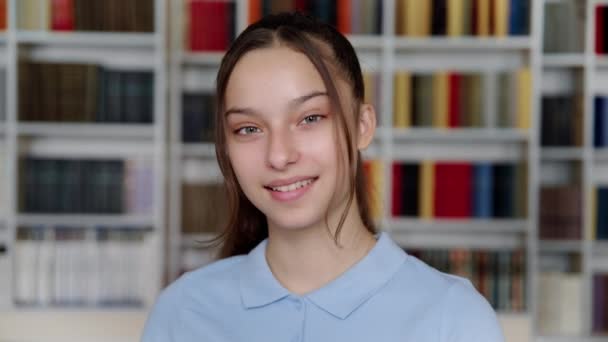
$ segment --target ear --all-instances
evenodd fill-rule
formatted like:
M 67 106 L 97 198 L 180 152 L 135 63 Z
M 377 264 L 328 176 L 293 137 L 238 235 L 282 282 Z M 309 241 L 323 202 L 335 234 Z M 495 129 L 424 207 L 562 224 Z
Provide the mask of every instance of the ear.
M 358 126 L 357 148 L 360 150 L 367 148 L 371 143 L 373 139 L 375 133 L 376 125 L 376 114 L 375 110 L 373 106 L 369 104 L 362 104 L 360 107 L 360 112 Z

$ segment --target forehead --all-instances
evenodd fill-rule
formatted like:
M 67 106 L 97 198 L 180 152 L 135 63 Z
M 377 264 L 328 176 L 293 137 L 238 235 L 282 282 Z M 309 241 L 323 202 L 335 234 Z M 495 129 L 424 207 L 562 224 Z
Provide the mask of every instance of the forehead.
M 306 55 L 284 46 L 276 46 L 251 51 L 245 54 L 236 64 L 230 76 L 226 90 L 226 102 L 227 106 L 245 104 L 252 105 L 258 103 L 275 103 L 279 101 L 288 101 L 312 90 L 321 91 L 327 90 L 319 73 Z

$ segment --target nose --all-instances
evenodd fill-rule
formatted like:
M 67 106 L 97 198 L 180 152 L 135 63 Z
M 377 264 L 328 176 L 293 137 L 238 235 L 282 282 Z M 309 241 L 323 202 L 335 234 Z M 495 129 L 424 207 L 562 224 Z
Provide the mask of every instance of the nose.
M 278 170 L 284 170 L 289 165 L 297 161 L 299 157 L 299 153 L 292 134 L 286 131 L 276 131 L 271 134 L 268 142 L 267 155 L 267 163 L 269 167 Z

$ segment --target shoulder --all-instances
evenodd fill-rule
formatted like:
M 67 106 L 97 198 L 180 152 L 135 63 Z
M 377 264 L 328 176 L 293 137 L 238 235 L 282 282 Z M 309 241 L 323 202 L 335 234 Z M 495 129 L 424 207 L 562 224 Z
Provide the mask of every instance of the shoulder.
M 233 295 L 232 289 L 236 290 L 238 282 L 236 280 L 239 273 L 239 266 L 245 256 L 241 255 L 219 260 L 193 271 L 185 273 L 163 290 L 157 299 L 146 321 L 143 333 L 142 340 L 147 342 L 164 341 L 176 341 L 180 328 L 180 313 L 189 306 L 199 306 L 206 301 L 217 299 L 218 294 L 229 296 Z
M 503 342 L 502 332 L 495 313 L 493 309 L 487 301 L 474 287 L 469 280 L 461 277 L 443 273 L 412 256 L 408 255 L 399 273 L 401 288 L 405 287 L 406 282 L 411 296 L 424 303 L 433 307 L 433 312 L 439 316 L 437 321 L 433 320 L 440 328 L 441 341 L 459 342 L 463 341 L 478 341 Z
M 443 341 L 470 341 L 477 340 L 502 342 L 504 339 L 503 334 L 495 313 L 493 309 L 484 297 L 478 293 L 469 280 L 460 277 L 450 276 L 455 279 L 444 296 L 441 321 L 441 333 Z

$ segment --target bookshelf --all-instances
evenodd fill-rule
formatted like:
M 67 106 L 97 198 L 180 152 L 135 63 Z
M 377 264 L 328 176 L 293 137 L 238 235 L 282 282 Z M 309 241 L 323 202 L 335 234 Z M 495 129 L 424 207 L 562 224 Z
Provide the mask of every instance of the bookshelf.
M 104 26 L 102 17 L 120 9 L 117 2 L 98 4 L 104 8 L 94 16 L 100 26 L 85 28 L 81 20 L 85 12 L 91 14 L 88 2 L 76 1 L 73 7 L 56 8 L 68 2 L 7 0 L 7 28 L 0 38 L 2 69 L 6 71 L 6 86 L 1 87 L 6 101 L 2 103 L 0 151 L 2 152 L 2 215 L 0 215 L 0 245 L 7 244 L 5 253 L 0 253 L 0 310 L 3 320 L 17 322 L 14 329 L 24 329 L 29 319 L 42 321 L 63 316 L 79 316 L 85 327 L 97 318 L 106 323 L 117 320 L 121 312 L 142 321 L 163 286 L 165 231 L 166 115 L 167 62 L 165 0 L 137 0 L 124 5 L 129 14 L 145 19 L 127 28 L 120 20 L 112 20 L 112 25 Z M 45 94 L 43 89 L 36 93 L 36 80 L 24 86 L 31 75 L 24 74 L 32 64 L 62 91 L 73 97 L 97 98 L 105 83 L 86 83 L 85 91 L 76 94 L 68 82 L 81 79 L 83 68 L 87 68 L 87 77 L 102 77 L 113 71 L 116 82 L 120 78 L 133 81 L 125 86 L 130 95 L 111 94 L 130 111 L 137 110 L 150 118 L 136 123 L 97 117 L 83 117 L 82 108 L 73 109 L 74 103 L 59 96 Z M 32 208 L 32 196 L 26 193 L 38 184 L 35 190 L 42 198 L 46 191 L 59 190 L 71 204 L 69 207 L 47 206 L 54 200 L 41 201 Z M 25 118 L 23 103 L 26 97 L 60 107 L 49 106 L 35 118 Z M 84 192 L 66 192 L 64 186 L 85 188 L 100 199 L 89 208 L 73 197 Z M 53 265 L 42 265 L 30 272 L 23 272 L 24 265 L 45 255 Z M 76 20 L 60 30 L 53 14 L 59 11 Z M 135 205 L 143 203 L 131 191 L 148 188 L 147 195 L 151 198 L 144 209 Z M 105 113 L 107 96 L 97 99 L 93 112 Z M 51 116 L 50 107 L 65 116 L 69 109 L 80 117 Z M 145 273 L 146 280 L 128 275 L 128 267 L 134 267 L 131 271 Z M 75 176 L 101 180 L 93 184 L 80 178 L 83 183 L 74 183 Z M 80 282 L 98 291 L 84 295 Z M 97 268 L 100 256 L 114 256 L 106 259 L 106 267 Z M 71 281 L 62 285 L 46 278 Z M 125 206 L 111 208 L 112 200 Z M 117 256 L 134 261 L 129 266 Z M 127 287 L 141 292 L 125 294 Z M 144 87 L 143 74 L 151 80 Z M 46 174 L 32 174 L 46 167 Z M 38 17 L 30 21 L 24 19 L 33 14 Z M 69 289 L 67 293 L 57 290 L 61 286 Z M 145 267 L 141 260 L 154 266 Z M 121 177 L 135 177 L 129 181 Z

